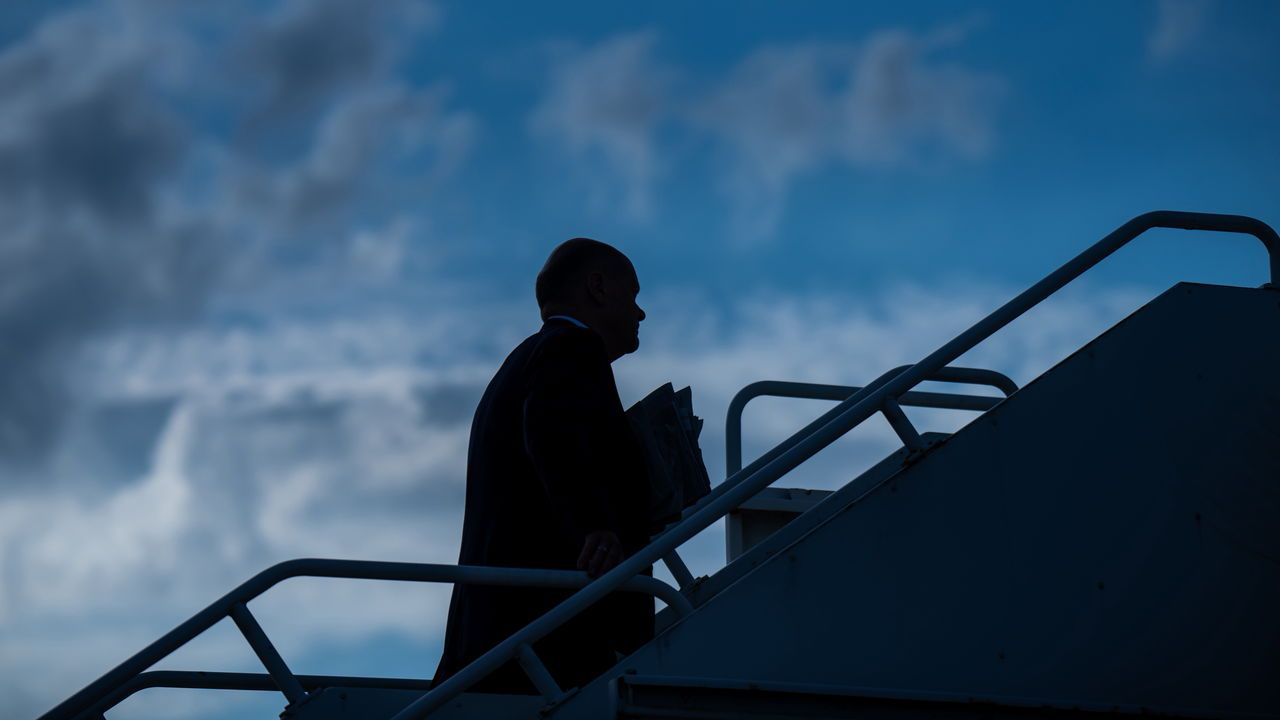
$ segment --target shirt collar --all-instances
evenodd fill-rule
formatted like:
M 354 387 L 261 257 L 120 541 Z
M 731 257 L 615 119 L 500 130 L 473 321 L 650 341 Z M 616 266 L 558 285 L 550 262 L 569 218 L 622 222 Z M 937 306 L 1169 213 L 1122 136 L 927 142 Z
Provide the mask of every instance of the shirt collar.
M 579 320 L 568 315 L 559 314 L 561 315 L 554 315 L 547 318 L 548 321 L 558 319 L 565 320 L 575 325 L 580 328 L 589 329 L 587 325 Z

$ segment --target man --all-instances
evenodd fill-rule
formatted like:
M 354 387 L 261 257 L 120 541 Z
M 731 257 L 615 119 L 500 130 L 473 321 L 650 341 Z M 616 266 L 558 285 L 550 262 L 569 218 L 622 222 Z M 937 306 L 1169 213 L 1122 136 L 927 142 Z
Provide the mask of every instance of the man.
M 505 360 L 483 395 L 473 420 L 468 457 L 466 504 L 459 564 L 586 571 L 592 578 L 607 571 L 648 542 L 648 492 L 643 459 L 620 403 L 610 364 L 638 347 L 638 328 L 646 313 L 635 303 L 640 286 L 632 263 L 618 249 L 591 239 L 575 238 L 555 247 L 537 278 L 535 292 L 544 324 L 539 332 L 523 341 Z M 653 635 L 653 603 L 646 595 L 615 592 L 533 646 L 561 687 L 581 686 Z M 571 591 L 459 585 L 454 588 L 437 684 L 568 597 Z M 472 688 L 476 692 L 534 693 L 531 682 L 515 662 L 510 662 Z

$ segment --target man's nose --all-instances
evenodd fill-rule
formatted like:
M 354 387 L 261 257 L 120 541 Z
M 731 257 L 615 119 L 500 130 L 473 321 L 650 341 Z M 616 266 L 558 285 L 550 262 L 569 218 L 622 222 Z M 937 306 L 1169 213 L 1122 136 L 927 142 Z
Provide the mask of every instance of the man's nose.
M 638 321 L 642 321 L 646 318 L 646 314 L 643 309 L 637 306 L 638 311 L 639 315 Z

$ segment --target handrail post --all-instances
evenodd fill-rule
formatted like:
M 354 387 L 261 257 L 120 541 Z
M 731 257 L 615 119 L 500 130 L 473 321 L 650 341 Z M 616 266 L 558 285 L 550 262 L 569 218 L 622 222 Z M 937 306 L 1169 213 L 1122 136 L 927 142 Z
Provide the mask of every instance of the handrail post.
M 734 476 L 742 469 L 742 421 L 743 411 L 747 402 L 752 396 L 748 394 L 748 389 L 744 388 L 731 399 L 727 412 L 725 434 L 726 462 L 726 478 Z
M 263 664 L 268 673 L 291 705 L 306 698 L 307 694 L 295 675 L 290 670 L 257 621 L 244 603 L 236 603 L 230 609 L 229 614 Z
M 518 662 L 536 688 L 548 702 L 554 702 L 565 694 L 564 693 L 528 643 L 521 643 L 517 649 L 517 658 Z
M 693 584 L 694 580 L 694 576 L 676 550 L 673 550 L 663 557 L 663 561 L 677 583 L 680 590 L 685 590 Z
M 885 398 L 882 407 L 882 412 L 907 449 L 913 453 L 924 449 L 925 445 L 924 441 L 907 416 L 896 399 L 890 396 Z

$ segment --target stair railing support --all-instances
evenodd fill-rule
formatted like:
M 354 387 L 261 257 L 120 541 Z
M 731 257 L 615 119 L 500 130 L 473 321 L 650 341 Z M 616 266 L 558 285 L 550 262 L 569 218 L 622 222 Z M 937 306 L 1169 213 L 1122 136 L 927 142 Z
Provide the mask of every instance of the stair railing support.
M 674 550 L 663 557 L 662 560 L 676 581 L 680 590 L 685 591 L 692 585 L 695 579 L 693 575 L 676 550 Z
M 549 703 L 557 701 L 564 693 L 528 643 L 522 643 L 517 650 L 517 660 L 536 688 Z
M 925 447 L 924 441 L 907 416 L 896 399 L 892 397 L 886 397 L 881 408 L 884 416 L 902 441 L 909 452 L 921 452 Z
M 297 677 L 293 674 L 260 625 L 244 603 L 237 603 L 231 606 L 229 614 L 279 689 L 286 697 L 291 706 L 307 698 L 307 694 Z

